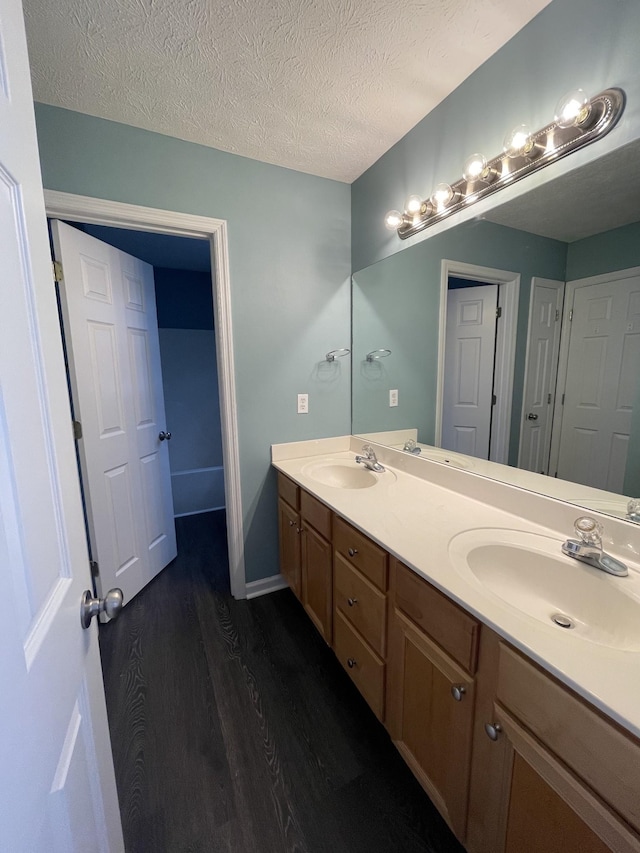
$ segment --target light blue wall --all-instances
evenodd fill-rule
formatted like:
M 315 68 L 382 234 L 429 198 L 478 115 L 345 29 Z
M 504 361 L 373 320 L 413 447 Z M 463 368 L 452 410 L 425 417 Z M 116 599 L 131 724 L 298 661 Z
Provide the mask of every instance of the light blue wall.
M 353 275 L 353 431 L 357 433 L 418 427 L 419 440 L 429 444 L 434 442 L 441 265 L 443 258 L 521 274 L 509 463 L 517 463 L 531 280 L 533 276 L 564 280 L 567 248 L 566 244 L 484 221 L 471 221 L 446 231 L 358 272 Z M 372 365 L 363 360 L 367 351 L 382 347 L 392 349 L 392 356 Z M 398 408 L 388 407 L 388 391 L 391 387 L 399 390 Z
M 270 443 L 349 433 L 350 427 L 350 386 L 348 369 L 340 368 L 328 382 L 317 366 L 329 349 L 348 345 L 350 337 L 350 187 L 344 184 L 299 173 L 120 124 L 53 107 L 35 105 L 44 186 L 50 189 L 224 219 L 228 222 L 233 325 L 247 581 L 255 580 L 278 573 L 275 476 L 270 467 Z M 296 394 L 309 392 L 309 415 L 296 415 Z
M 567 282 L 624 269 L 640 266 L 640 222 L 638 222 L 569 244 L 567 259 Z M 637 214 L 640 219 L 640 202 Z
M 610 86 L 621 86 L 628 95 L 627 107 L 618 125 L 607 137 L 553 165 L 476 206 L 476 211 L 503 201 L 592 160 L 640 136 L 640 63 L 638 59 L 638 35 L 640 31 L 640 4 L 634 0 L 554 0 L 538 16 L 462 84 L 352 185 L 352 269 L 358 270 L 429 237 L 429 230 L 405 242 L 384 229 L 383 218 L 387 209 L 400 207 L 411 192 L 427 197 L 439 181 L 451 182 L 460 177 L 465 157 L 478 150 L 492 157 L 501 150 L 504 133 L 522 121 L 534 128 L 543 127 L 552 117 L 559 97 L 579 85 L 593 94 Z

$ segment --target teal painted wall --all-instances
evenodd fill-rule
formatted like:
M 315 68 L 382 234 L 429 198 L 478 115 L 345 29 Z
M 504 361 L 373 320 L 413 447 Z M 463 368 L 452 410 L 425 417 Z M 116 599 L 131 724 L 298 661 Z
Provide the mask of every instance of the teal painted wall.
M 447 259 L 521 273 L 509 463 L 517 463 L 531 280 L 533 276 L 564 280 L 567 248 L 566 244 L 484 221 L 471 221 L 446 231 L 358 272 L 353 275 L 353 432 L 357 433 L 418 427 L 420 441 L 434 443 L 441 261 Z M 366 352 L 382 347 L 390 348 L 393 355 L 372 365 L 365 361 Z M 399 390 L 398 408 L 388 407 L 388 392 L 391 387 Z
M 567 256 L 567 282 L 624 269 L 640 266 L 640 222 L 638 222 L 569 244 Z M 640 218 L 640 206 L 638 212 Z
M 36 117 L 44 186 L 49 189 L 223 219 L 228 222 L 232 307 L 247 581 L 277 574 L 278 564 L 275 475 L 270 468 L 271 443 L 344 434 L 350 431 L 350 372 L 340 365 L 328 376 L 317 366 L 329 349 L 348 345 L 350 337 L 350 186 L 311 176 L 120 124 L 53 107 L 36 104 Z M 296 415 L 296 394 L 309 392 L 309 415 Z
M 628 97 L 626 109 L 617 127 L 605 138 L 475 206 L 475 214 L 582 165 L 640 136 L 640 65 L 637 46 L 640 29 L 640 3 L 629 0 L 552 0 L 551 4 L 474 73 L 352 185 L 352 269 L 359 270 L 394 253 L 405 251 L 409 245 L 429 239 L 433 229 L 404 242 L 384 228 L 383 219 L 386 210 L 400 207 L 411 192 L 427 197 L 439 181 L 451 182 L 460 177 L 465 157 L 477 150 L 491 157 L 501 151 L 504 134 L 522 121 L 534 128 L 543 127 L 552 117 L 558 98 L 577 86 L 594 93 L 613 85 L 623 87 Z M 474 217 L 473 209 L 464 216 Z M 449 226 L 434 226 L 441 231 Z

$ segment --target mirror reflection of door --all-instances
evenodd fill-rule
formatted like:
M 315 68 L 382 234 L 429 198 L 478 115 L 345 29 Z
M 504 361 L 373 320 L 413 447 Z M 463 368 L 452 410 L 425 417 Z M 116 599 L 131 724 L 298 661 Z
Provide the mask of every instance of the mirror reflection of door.
M 560 343 L 561 321 L 565 282 L 534 277 L 532 281 L 526 359 L 518 467 L 527 470 L 543 474 L 549 474 L 549 460 Z
M 640 372 L 640 276 L 637 269 L 600 277 L 592 283 L 588 280 L 573 283 L 569 320 L 570 335 L 568 349 L 557 472 L 557 477 L 617 493 L 632 492 L 640 486 L 639 482 L 624 484 L 634 408 L 637 404 L 637 389 Z
M 448 281 L 446 334 L 442 424 L 442 446 L 446 449 L 485 459 L 490 458 L 498 304 L 498 285 L 450 277 Z

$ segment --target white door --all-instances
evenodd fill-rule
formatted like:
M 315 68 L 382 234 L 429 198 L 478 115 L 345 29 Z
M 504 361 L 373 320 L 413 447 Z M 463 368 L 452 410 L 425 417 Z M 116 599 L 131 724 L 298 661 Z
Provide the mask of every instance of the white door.
M 177 555 L 167 440 L 161 370 L 153 274 L 153 267 L 69 225 L 54 220 L 51 224 L 56 258 L 62 264 L 63 276 L 60 289 L 75 416 L 82 423 L 82 437 L 78 444 L 84 483 L 92 555 L 99 565 L 98 585 L 103 592 L 116 585 L 123 590 L 126 604 Z
M 533 277 L 532 282 L 523 400 L 522 419 L 518 468 L 548 475 L 550 446 L 558 364 L 564 282 Z
M 0 578 L 3 586 L 0 601 L 0 848 L 11 853 L 54 851 L 69 853 L 114 853 L 124 850 L 112 763 L 95 621 L 86 631 L 80 626 L 80 603 L 83 591 L 91 585 L 82 513 L 38 159 L 31 88 L 21 7 L 17 0 L 0 0 L 0 253 L 3 277 L 0 289 Z
M 633 276 L 577 287 L 574 293 L 559 454 L 557 477 L 618 493 L 623 492 L 629 438 L 640 369 L 640 276 Z
M 450 289 L 447 294 L 447 305 L 442 430 L 442 447 L 488 460 L 490 443 L 498 290 L 497 284 Z

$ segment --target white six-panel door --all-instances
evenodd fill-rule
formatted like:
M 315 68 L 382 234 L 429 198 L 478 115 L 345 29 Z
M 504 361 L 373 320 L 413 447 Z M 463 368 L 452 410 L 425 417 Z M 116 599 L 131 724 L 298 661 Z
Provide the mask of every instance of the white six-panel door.
M 36 141 L 31 88 L 21 7 L 17 0 L 0 0 L 0 255 L 2 259 L 2 285 L 0 289 L 0 619 L 0 848 L 15 853 L 54 851 L 61 853 L 119 853 L 123 846 L 101 676 L 97 624 L 81 629 L 80 604 L 83 591 L 91 585 L 49 248 Z
M 167 440 L 159 439 L 166 431 L 153 275 L 153 267 L 63 222 L 51 222 L 56 258 L 62 264 L 63 276 L 60 288 L 75 415 L 83 426 L 79 447 L 93 556 L 99 565 L 98 583 L 103 593 L 114 585 L 124 590 L 125 604 L 177 555 Z
M 524 387 L 519 459 L 518 467 L 539 473 L 548 474 L 552 424 L 555 398 L 562 311 L 565 282 L 534 277 L 532 281 Z
M 560 478 L 623 494 L 629 437 L 640 372 L 640 275 L 636 274 L 615 273 L 610 279 L 591 284 L 572 283 L 573 296 L 569 346 L 557 474 Z
M 442 447 L 488 460 L 490 437 L 496 332 L 496 312 L 498 300 L 498 284 L 490 284 L 449 290 L 447 296 L 447 308 L 442 428 Z

